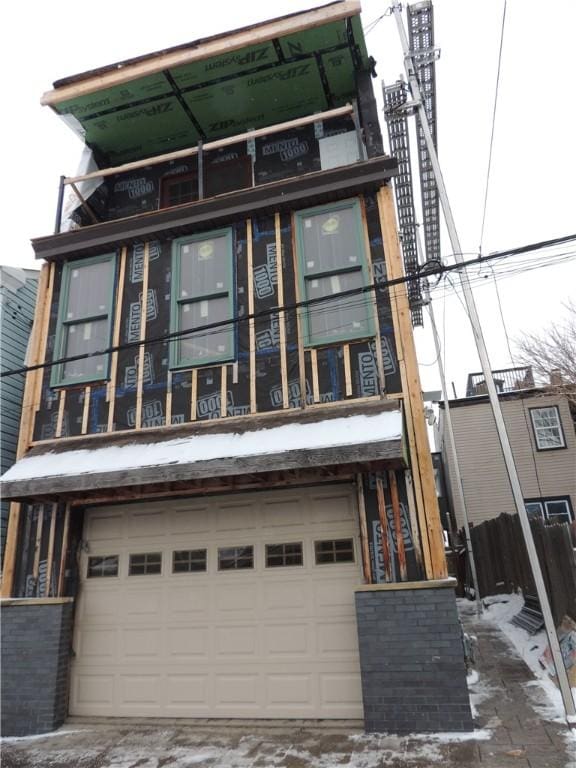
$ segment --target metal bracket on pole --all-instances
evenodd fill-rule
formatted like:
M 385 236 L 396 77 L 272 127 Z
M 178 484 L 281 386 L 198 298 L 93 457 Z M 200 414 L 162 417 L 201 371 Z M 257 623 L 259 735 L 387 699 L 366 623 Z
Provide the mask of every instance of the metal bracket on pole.
M 466 269 L 459 273 L 461 285 L 481 364 L 510 483 L 525 542 L 539 600 L 566 715 L 566 721 L 570 727 L 576 726 L 576 709 L 557 634 L 528 516 L 524 505 L 523 496 L 498 396 L 492 375 L 491 367 L 473 293 Z M 418 110 L 423 136 L 426 143 L 455 260 L 459 263 L 463 262 L 462 251 L 442 174 L 424 107 L 420 105 Z M 421 93 L 401 14 L 401 7 L 398 1 L 394 0 L 392 8 L 404 54 L 406 74 L 413 99 L 421 102 Z

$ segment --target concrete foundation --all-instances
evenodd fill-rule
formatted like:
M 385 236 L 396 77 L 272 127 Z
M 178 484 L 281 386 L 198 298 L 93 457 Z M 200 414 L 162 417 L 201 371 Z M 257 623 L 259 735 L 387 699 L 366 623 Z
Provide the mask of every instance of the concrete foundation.
M 453 580 L 376 585 L 359 588 L 356 593 L 356 606 L 364 707 L 365 726 L 366 732 L 389 732 L 394 733 L 471 731 L 473 727 L 466 678 L 462 632 L 457 613 Z
M 1 736 L 21 736 L 49 732 L 61 726 L 67 714 L 68 696 L 68 675 L 71 647 L 73 604 L 71 599 L 23 599 L 3 600 L 1 604 Z

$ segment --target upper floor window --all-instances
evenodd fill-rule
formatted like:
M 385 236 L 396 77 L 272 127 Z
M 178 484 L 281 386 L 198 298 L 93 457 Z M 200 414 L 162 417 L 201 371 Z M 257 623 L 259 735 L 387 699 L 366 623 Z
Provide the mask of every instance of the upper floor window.
M 63 270 L 54 353 L 54 359 L 66 359 L 107 348 L 110 341 L 115 265 L 115 254 L 108 254 L 99 257 L 66 263 Z M 52 386 L 73 384 L 105 379 L 108 373 L 108 354 L 74 360 L 69 360 L 53 367 L 51 378 Z
M 171 330 L 180 332 L 191 331 L 172 342 L 171 367 L 183 367 L 208 364 L 232 359 L 234 354 L 234 327 L 232 322 L 234 310 L 233 293 L 233 261 L 231 228 L 175 240 L 173 246 L 172 316 Z M 197 328 L 214 324 L 214 328 L 209 328 L 205 331 L 192 332 Z
M 296 218 L 297 245 L 299 261 L 299 275 L 302 299 L 306 301 L 328 297 L 354 289 L 359 289 L 369 284 L 370 279 L 366 256 L 359 202 L 354 200 L 340 203 L 327 207 L 311 209 L 299 212 Z M 306 344 L 311 346 L 366 337 L 373 334 L 370 294 L 359 291 L 349 296 L 315 303 L 307 307 L 304 316 Z
M 565 440 L 561 424 L 559 411 L 557 406 L 553 406 L 542 408 L 531 408 L 530 412 L 534 433 L 536 443 L 538 450 L 546 450 L 566 447 Z
M 525 508 L 529 517 L 555 523 L 572 522 L 573 518 L 572 508 L 569 497 L 557 497 L 557 498 L 525 500 Z

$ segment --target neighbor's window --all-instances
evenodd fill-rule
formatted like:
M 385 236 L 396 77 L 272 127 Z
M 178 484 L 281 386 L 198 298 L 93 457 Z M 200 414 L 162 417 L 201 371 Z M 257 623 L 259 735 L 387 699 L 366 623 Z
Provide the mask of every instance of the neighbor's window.
M 162 558 L 161 553 L 144 553 L 140 554 L 131 554 L 129 561 L 129 575 L 138 575 L 161 574 L 161 564 Z
M 340 539 L 338 540 L 315 541 L 315 548 L 316 564 L 353 562 L 354 558 L 353 539 Z
M 531 519 L 542 519 L 551 522 L 561 523 L 566 522 L 572 522 L 573 518 L 572 508 L 569 497 L 561 498 L 535 499 L 525 501 L 525 508 L 528 515 Z
M 334 341 L 361 338 L 371 335 L 373 331 L 371 316 L 371 297 L 369 293 L 359 292 L 340 299 L 328 299 L 339 293 L 368 286 L 370 280 L 362 228 L 359 201 L 348 201 L 328 208 L 317 208 L 299 212 L 296 218 L 296 224 L 301 293 L 304 301 L 326 298 L 306 307 L 303 315 L 306 332 L 306 344 L 314 346 Z
M 114 253 L 99 257 L 66 263 L 63 270 L 54 353 L 54 359 L 63 359 L 108 348 L 110 340 L 115 264 Z M 82 383 L 106 378 L 108 371 L 108 355 L 102 355 L 62 363 L 53 367 L 51 379 L 52 386 Z
M 559 411 L 557 406 L 541 408 L 531 408 L 530 413 L 536 442 L 538 450 L 546 450 L 560 448 L 564 448 L 566 445 L 561 425 Z
M 208 364 L 232 359 L 234 352 L 234 325 L 226 322 L 233 319 L 233 273 L 232 230 L 228 229 L 192 237 L 178 239 L 173 243 L 172 331 L 193 331 L 172 342 L 171 361 L 172 367 L 183 367 Z M 204 331 L 193 332 L 196 328 L 219 323 L 225 324 Z
M 295 543 L 271 544 L 266 544 L 266 567 L 298 566 L 303 564 L 303 547 L 301 542 Z
M 196 549 L 198 550 L 173 551 L 173 573 L 194 572 L 205 572 L 207 568 L 207 549 Z
M 109 555 L 107 556 L 90 556 L 88 559 L 87 578 L 108 577 L 113 577 L 118 576 L 119 566 L 119 555 Z
M 253 546 L 249 546 L 218 548 L 218 570 L 224 570 L 250 569 L 254 567 L 254 555 Z
M 193 173 L 169 176 L 164 177 L 161 181 L 161 208 L 170 207 L 198 200 L 198 176 L 196 172 Z

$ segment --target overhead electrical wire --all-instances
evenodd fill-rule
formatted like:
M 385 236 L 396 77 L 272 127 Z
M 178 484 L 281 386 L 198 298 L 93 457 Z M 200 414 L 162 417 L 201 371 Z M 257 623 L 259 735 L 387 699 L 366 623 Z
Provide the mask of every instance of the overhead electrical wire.
M 497 73 L 492 118 L 491 134 L 489 145 L 489 152 L 487 168 L 485 189 L 482 220 L 479 242 L 479 253 L 482 254 L 482 248 L 487 208 L 493 149 L 498 99 L 504 36 L 505 24 L 507 5 L 507 0 L 504 0 L 503 12 L 501 25 L 500 44 L 499 48 Z
M 429 264 L 422 267 L 417 273 L 390 280 L 386 280 L 337 293 L 330 296 L 319 297 L 286 305 L 273 307 L 268 309 L 238 317 L 206 324 L 195 328 L 172 332 L 158 337 L 130 342 L 105 348 L 89 353 L 85 353 L 0 372 L 0 378 L 16 375 L 100 356 L 128 349 L 133 349 L 172 341 L 196 335 L 205 336 L 212 332 L 220 332 L 223 328 L 285 312 L 301 310 L 326 312 L 331 310 L 324 305 L 334 301 L 369 293 L 416 280 L 460 270 L 494 260 L 531 252 L 566 243 L 576 241 L 576 234 L 526 245 L 504 251 L 497 252 L 458 263 L 430 268 Z

